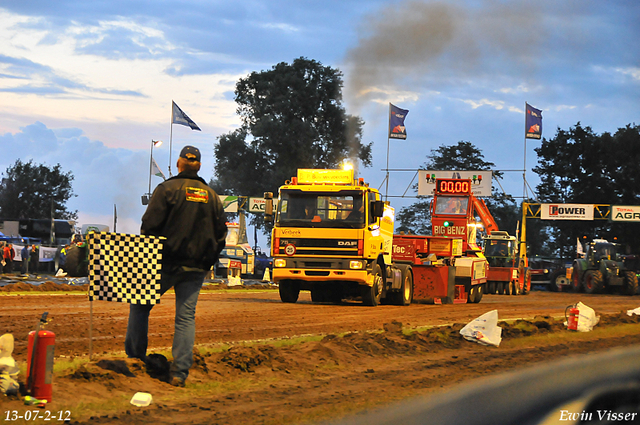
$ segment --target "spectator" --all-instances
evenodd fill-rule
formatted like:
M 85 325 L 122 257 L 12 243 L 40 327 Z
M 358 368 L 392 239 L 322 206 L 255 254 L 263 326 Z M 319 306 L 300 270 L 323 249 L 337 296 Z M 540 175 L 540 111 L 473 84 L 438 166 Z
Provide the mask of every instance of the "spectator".
M 9 243 L 5 246 L 3 256 L 4 254 L 4 262 L 5 260 L 4 271 L 6 273 L 12 273 L 13 271 L 13 260 L 15 256 L 15 251 L 12 244 L 10 243 Z
M 30 267 L 31 273 L 36 274 L 37 274 L 39 266 L 39 248 L 34 244 L 33 243 L 31 248 L 30 255 Z
M 23 274 L 27 274 L 29 269 L 28 265 L 29 261 L 29 253 L 30 251 L 28 245 L 26 245 L 22 248 L 21 253 L 21 258 L 22 262 L 21 273 Z

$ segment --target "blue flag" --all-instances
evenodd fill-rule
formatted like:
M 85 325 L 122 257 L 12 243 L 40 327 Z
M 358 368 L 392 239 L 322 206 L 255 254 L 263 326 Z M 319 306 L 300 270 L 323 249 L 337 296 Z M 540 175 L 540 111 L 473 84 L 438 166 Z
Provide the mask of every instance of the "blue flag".
M 172 101 L 172 124 L 178 124 L 188 126 L 193 130 L 201 131 L 201 130 L 194 121 L 189 118 L 178 106 L 175 102 Z
M 406 139 L 406 129 L 404 123 L 405 118 L 409 111 L 397 107 L 390 103 L 389 130 L 389 138 L 402 139 Z
M 534 108 L 527 103 L 525 103 L 526 107 L 525 132 L 525 138 L 536 139 L 541 139 L 542 127 L 542 111 Z

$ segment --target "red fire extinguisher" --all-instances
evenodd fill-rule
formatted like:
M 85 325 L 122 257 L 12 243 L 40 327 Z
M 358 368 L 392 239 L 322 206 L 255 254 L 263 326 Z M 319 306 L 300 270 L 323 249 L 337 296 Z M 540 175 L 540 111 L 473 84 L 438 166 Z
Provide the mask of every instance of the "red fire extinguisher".
M 577 331 L 579 314 L 579 310 L 576 305 L 569 305 L 565 310 L 565 317 L 567 321 L 567 326 L 568 330 Z M 568 310 L 568 316 L 566 315 Z
M 50 403 L 52 400 L 52 389 L 53 367 L 55 340 L 55 333 L 44 329 L 44 325 L 46 325 L 48 312 L 45 312 L 40 319 L 35 331 L 30 332 L 28 338 L 27 361 L 27 393 L 37 399 L 45 399 Z

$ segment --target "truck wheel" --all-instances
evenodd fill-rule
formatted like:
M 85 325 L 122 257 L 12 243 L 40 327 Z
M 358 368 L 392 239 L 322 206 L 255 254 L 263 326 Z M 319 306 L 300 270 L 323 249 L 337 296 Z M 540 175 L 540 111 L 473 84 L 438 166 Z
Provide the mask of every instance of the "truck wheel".
M 497 282 L 496 284 L 497 290 L 497 294 L 502 295 L 506 294 L 505 293 L 505 283 L 503 282 Z
M 405 275 L 403 278 L 403 282 L 401 287 L 400 296 L 400 301 L 401 301 L 400 305 L 405 306 L 410 305 L 413 299 L 413 279 L 412 272 L 408 267 L 405 271 Z
M 375 306 L 379 305 L 381 296 L 382 280 L 382 272 L 380 266 L 376 263 L 373 269 L 373 273 L 374 281 L 372 287 L 364 286 L 361 288 L 362 292 L 362 296 L 363 304 L 367 306 Z
M 473 302 L 475 303 L 479 303 L 482 299 L 484 292 L 484 284 L 479 284 L 481 285 L 476 285 L 476 293 Z
M 638 278 L 635 272 L 631 271 L 624 271 L 625 278 L 624 285 L 624 291 L 626 295 L 635 295 L 638 288 Z
M 518 280 L 516 280 L 512 282 L 512 295 L 520 295 L 521 291 L 520 285 L 520 281 Z
M 603 286 L 603 277 L 601 272 L 597 270 L 586 270 L 583 285 L 585 292 L 589 294 L 592 294 L 600 292 Z
M 282 302 L 289 303 L 296 303 L 298 299 L 300 290 L 298 282 L 284 281 L 279 282 L 279 291 L 280 297 Z
M 513 293 L 513 286 L 512 282 L 503 282 L 504 288 L 504 295 L 512 295 Z

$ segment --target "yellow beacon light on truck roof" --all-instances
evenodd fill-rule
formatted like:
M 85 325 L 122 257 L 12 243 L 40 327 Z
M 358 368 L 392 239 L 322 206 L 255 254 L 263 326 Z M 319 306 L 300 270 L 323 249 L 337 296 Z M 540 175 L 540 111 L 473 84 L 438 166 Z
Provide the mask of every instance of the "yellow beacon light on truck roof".
M 320 169 L 322 170 L 314 169 L 298 169 L 297 176 L 297 183 L 300 184 L 346 184 L 353 184 L 354 178 L 354 174 L 353 169 L 347 170 L 334 169 L 328 170 Z

